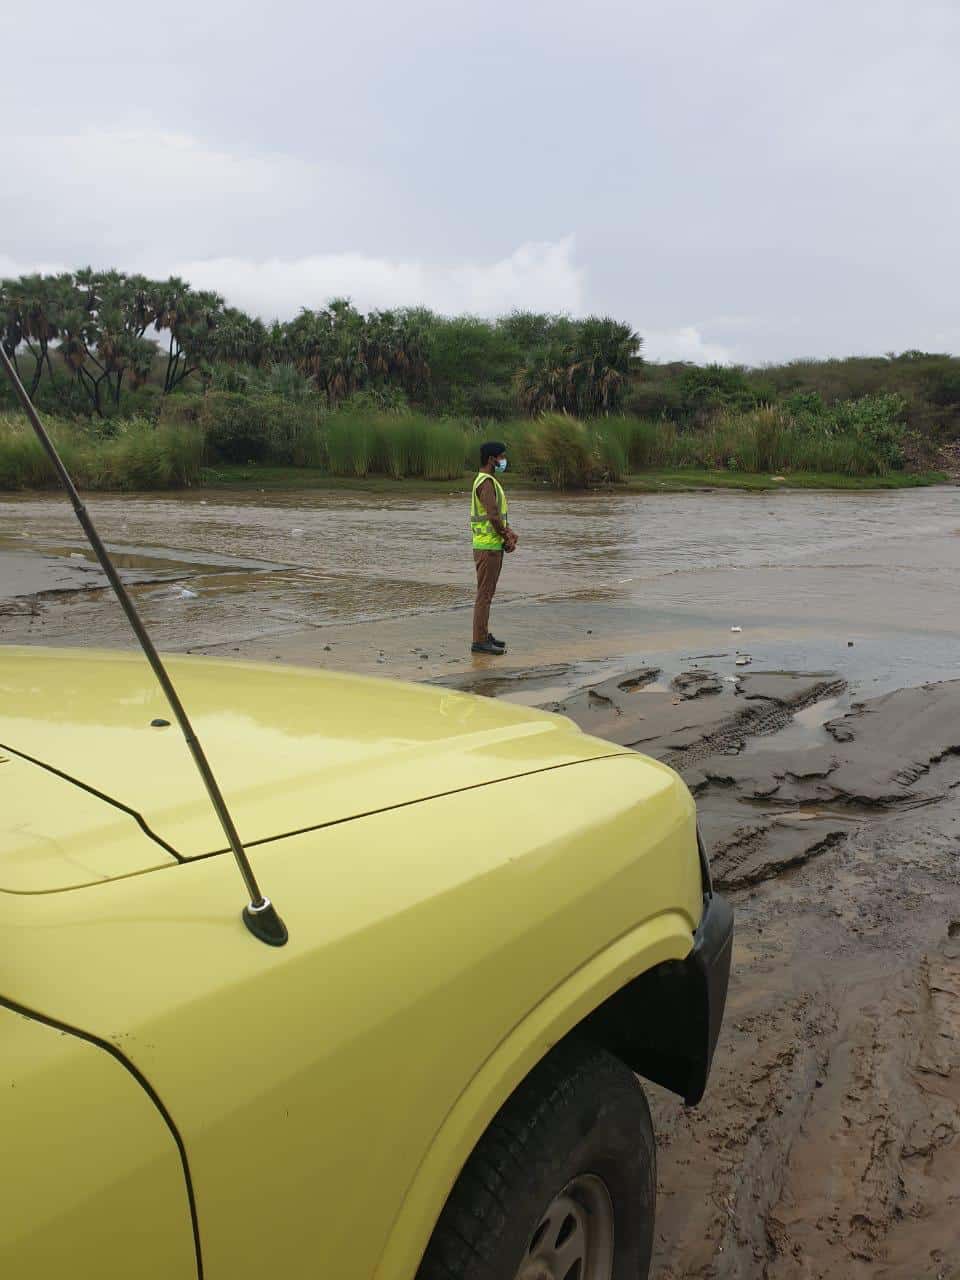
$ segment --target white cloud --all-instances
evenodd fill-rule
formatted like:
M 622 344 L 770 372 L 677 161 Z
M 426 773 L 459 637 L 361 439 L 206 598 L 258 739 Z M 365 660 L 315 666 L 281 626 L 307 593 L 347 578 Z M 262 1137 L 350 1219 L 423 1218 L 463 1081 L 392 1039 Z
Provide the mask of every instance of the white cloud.
M 236 263 L 236 278 L 212 281 L 229 293 L 259 283 L 264 311 L 300 306 L 299 269 L 320 299 L 329 288 L 394 301 L 401 283 L 438 307 L 496 310 L 515 302 L 594 310 L 651 324 L 647 350 L 660 358 L 773 360 L 794 355 L 948 345 L 959 350 L 950 282 L 960 266 L 952 211 L 960 200 L 960 168 L 948 160 L 960 125 L 955 70 L 960 54 L 960 4 L 946 0 L 877 0 L 870 6 L 811 0 L 800 10 L 779 0 L 686 0 L 658 4 L 595 0 L 589 24 L 575 0 L 493 0 L 481 6 L 387 0 L 336 6 L 279 0 L 270 6 L 172 0 L 158 25 L 153 7 L 103 0 L 92 24 L 81 7 L 56 0 L 43 5 L 6 5 L 0 24 L 9 46 L 31 54 L 6 58 L 0 104 L 16 126 L 0 139 L 1 249 L 16 262 L 109 265 L 161 275 L 179 264 Z M 524 264 L 515 246 L 558 239 L 572 227 L 587 279 L 581 290 L 569 272 Z M 723 312 L 759 317 L 734 331 L 713 319 Z
M 45 262 L 24 263 L 0 253 L 0 279 L 17 277 L 28 274 L 40 274 L 47 275 L 59 273 L 69 269 L 61 263 Z
M 697 326 L 691 325 L 671 330 L 639 330 L 644 339 L 643 353 L 647 359 L 660 362 L 685 361 L 700 364 L 727 364 L 738 363 L 733 350 L 719 344 L 706 341 Z
M 188 134 L 149 129 L 130 129 L 36 136 L 19 133 L 0 137 L 0 168 L 17 178 L 16 197 L 4 211 L 4 230 L 8 246 L 31 245 L 46 256 L 111 265 L 146 265 L 172 257 L 243 251 L 252 243 L 276 238 L 291 217 L 323 235 L 324 216 L 339 209 L 336 193 L 350 192 L 352 197 L 375 199 L 375 184 L 335 164 L 322 164 L 280 152 L 220 147 Z
M 55 270 L 55 263 L 138 270 L 154 276 L 181 275 L 196 286 L 222 292 L 229 302 L 269 318 L 294 316 L 302 306 L 320 306 L 333 296 L 347 295 L 363 308 L 420 304 L 447 313 L 499 314 L 517 308 L 577 313 L 583 308 L 584 272 L 575 262 L 573 237 L 525 242 L 501 259 L 447 258 L 443 250 L 406 256 L 375 252 L 390 194 L 377 175 L 275 151 L 216 145 L 189 134 L 152 129 L 90 130 L 74 134 L 0 136 L 0 170 L 17 175 L 18 197 L 4 213 L 8 257 L 0 257 L 0 275 L 15 275 L 27 270 Z M 286 255 L 268 256 L 277 244 L 285 245 Z M 343 251 L 352 241 L 361 247 Z
M 198 288 L 216 289 L 231 303 L 268 319 L 292 317 L 304 306 L 319 307 L 334 296 L 348 296 L 362 309 L 422 304 L 445 314 L 469 313 L 492 317 L 517 309 L 578 313 L 583 310 L 583 271 L 574 262 L 572 236 L 557 241 L 524 244 L 501 261 L 440 264 L 418 261 L 398 261 L 356 253 L 322 254 L 287 260 L 277 258 L 259 261 L 235 257 L 179 262 L 172 269 Z

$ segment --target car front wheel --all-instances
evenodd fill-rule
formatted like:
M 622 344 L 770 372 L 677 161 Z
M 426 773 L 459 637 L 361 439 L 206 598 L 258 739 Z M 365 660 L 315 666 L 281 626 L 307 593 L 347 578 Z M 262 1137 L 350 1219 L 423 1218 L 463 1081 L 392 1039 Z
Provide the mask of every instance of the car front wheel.
M 656 1179 L 654 1135 L 646 1098 L 634 1074 L 611 1054 L 583 1043 L 565 1043 L 553 1051 L 523 1082 L 494 1119 L 465 1166 L 440 1217 L 416 1280 L 645 1280 L 648 1274 L 653 1236 Z

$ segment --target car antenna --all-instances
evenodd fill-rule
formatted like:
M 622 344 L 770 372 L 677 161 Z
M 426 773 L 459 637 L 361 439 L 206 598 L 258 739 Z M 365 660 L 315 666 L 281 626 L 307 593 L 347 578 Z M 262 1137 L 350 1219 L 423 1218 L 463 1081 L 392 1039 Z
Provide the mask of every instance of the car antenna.
M 23 385 L 2 341 L 0 341 L 0 360 L 31 425 L 69 497 L 77 517 L 125 613 L 145 655 L 165 694 L 193 757 L 237 863 L 250 897 L 250 903 L 243 909 L 242 917 L 247 929 L 258 939 L 272 946 L 283 946 L 288 940 L 288 930 L 270 900 L 262 893 L 218 784 L 185 710 L 144 624 L 109 555 L 50 436 L 45 429 L 28 393 Z

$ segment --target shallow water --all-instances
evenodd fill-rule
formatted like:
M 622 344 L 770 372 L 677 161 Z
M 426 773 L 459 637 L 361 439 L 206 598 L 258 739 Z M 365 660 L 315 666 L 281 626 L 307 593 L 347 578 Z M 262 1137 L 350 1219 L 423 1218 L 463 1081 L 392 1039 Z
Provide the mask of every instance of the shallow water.
M 699 664 L 731 675 L 738 656 L 779 667 L 831 666 L 872 691 L 956 673 L 955 628 L 960 613 L 960 488 L 946 487 L 890 493 L 595 495 L 514 494 L 511 511 L 522 545 L 506 562 L 494 611 L 494 629 L 511 640 L 506 658 L 472 660 L 467 651 L 473 578 L 464 493 L 431 496 L 322 492 L 267 494 L 231 493 L 93 497 L 87 502 L 163 646 L 331 665 L 421 678 L 459 673 L 470 679 L 547 664 L 566 668 L 555 680 L 535 682 L 553 696 L 595 670 L 599 679 L 625 661 L 655 662 L 672 672 L 697 653 Z M 72 511 L 60 495 L 5 498 L 0 504 L 0 640 L 25 642 L 129 644 L 125 626 L 84 543 Z M 41 593 L 42 620 L 12 617 L 2 604 Z M 522 679 L 489 691 L 530 702 Z M 176 586 L 187 583 L 198 599 L 183 601 Z

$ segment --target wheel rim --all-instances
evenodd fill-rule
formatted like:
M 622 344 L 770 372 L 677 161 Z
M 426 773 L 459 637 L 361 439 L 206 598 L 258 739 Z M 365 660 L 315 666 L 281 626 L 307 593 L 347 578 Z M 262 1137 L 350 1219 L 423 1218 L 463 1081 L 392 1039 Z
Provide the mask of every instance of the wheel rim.
M 611 1280 L 613 1269 L 614 1237 L 614 1214 L 610 1194 L 602 1179 L 593 1174 L 584 1174 L 569 1182 L 547 1207 L 531 1237 L 526 1254 L 514 1280 Z

